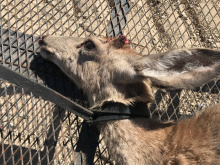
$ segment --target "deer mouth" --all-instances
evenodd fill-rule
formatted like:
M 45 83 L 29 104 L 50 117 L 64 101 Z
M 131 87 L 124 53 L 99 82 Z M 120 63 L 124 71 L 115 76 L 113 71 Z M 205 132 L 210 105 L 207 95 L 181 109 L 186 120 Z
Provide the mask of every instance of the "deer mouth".
M 40 54 L 46 59 L 50 60 L 53 55 L 54 55 L 56 51 L 55 48 L 52 47 L 48 45 L 46 41 L 45 42 L 45 38 L 49 35 L 45 35 L 41 37 L 38 41 L 39 47 L 40 45 Z
M 42 36 L 38 41 L 38 43 L 41 49 L 44 49 L 46 51 L 50 51 L 46 49 L 48 45 L 45 41 L 45 38 L 48 36 L 46 35 Z

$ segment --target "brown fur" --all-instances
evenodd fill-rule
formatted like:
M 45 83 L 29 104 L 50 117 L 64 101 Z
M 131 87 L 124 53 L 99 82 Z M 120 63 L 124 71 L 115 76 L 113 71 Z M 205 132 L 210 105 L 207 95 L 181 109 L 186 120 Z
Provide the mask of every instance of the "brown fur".
M 200 85 L 219 75 L 220 67 L 220 52 L 216 50 L 204 49 L 182 49 L 171 51 L 166 53 L 148 56 L 143 57 L 130 48 L 126 41 L 126 37 L 120 37 L 115 39 L 90 37 L 89 40 L 80 38 L 66 37 L 47 36 L 39 41 L 42 56 L 54 62 L 88 95 L 89 101 L 91 106 L 99 106 L 104 102 L 109 100 L 126 104 L 131 104 L 136 101 L 141 101 L 146 103 L 153 102 L 153 98 L 150 86 L 153 85 L 171 89 L 182 88 L 192 88 Z M 114 121 L 104 122 L 99 125 L 101 132 L 104 137 L 109 152 L 112 158 L 116 163 L 121 165 L 126 164 L 131 165 L 170 164 L 188 165 L 197 164 L 220 164 L 220 105 L 215 105 L 196 115 L 191 118 L 182 120 L 176 123 L 162 123 L 146 118 L 138 118 Z M 87 48 L 86 43 L 91 41 L 94 45 Z
M 129 120 L 122 120 L 109 123 L 102 127 L 102 132 L 104 137 L 108 137 L 107 144 L 110 153 L 113 153 L 114 158 L 118 164 L 168 164 L 172 165 L 176 164 L 181 165 L 202 164 L 219 164 L 220 160 L 220 126 L 219 128 L 220 110 L 219 105 L 216 105 L 189 119 L 185 119 L 175 123 L 159 123 L 150 119 L 140 118 Z

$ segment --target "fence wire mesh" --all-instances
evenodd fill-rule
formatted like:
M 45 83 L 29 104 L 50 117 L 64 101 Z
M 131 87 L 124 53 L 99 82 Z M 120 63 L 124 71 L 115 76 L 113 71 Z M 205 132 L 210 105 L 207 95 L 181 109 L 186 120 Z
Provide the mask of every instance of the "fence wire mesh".
M 127 35 L 133 48 L 144 55 L 166 51 L 174 48 L 189 47 L 202 47 L 220 49 L 220 0 L 214 0 L 95 0 L 88 1 L 84 0 L 27 0 L 23 1 L 15 0 L 0 0 L 0 60 L 2 64 L 15 71 L 27 77 L 45 85 L 74 100 L 76 102 L 86 107 L 87 105 L 86 98 L 82 93 L 55 65 L 41 58 L 38 52 L 39 48 L 37 42 L 40 36 L 48 34 L 75 36 L 79 36 L 83 37 L 91 35 L 104 36 L 116 36 L 122 34 Z M 114 160 L 111 160 L 101 135 L 97 138 L 98 134 L 95 128 L 90 127 L 80 118 L 60 107 L 39 97 L 35 97 L 31 91 L 25 91 L 22 87 L 1 79 L 0 82 L 0 104 L 1 108 L 0 115 L 0 164 L 96 164 L 114 164 Z M 184 115 L 192 115 L 195 111 L 219 102 L 219 92 L 220 80 L 214 80 L 204 86 L 193 90 L 175 91 L 155 91 L 156 104 L 151 105 L 151 117 L 155 117 L 159 120 L 178 120 Z

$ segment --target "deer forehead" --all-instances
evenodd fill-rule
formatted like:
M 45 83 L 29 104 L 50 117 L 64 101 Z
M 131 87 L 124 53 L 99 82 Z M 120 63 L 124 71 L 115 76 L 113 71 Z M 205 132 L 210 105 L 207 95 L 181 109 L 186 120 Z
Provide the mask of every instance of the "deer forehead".
M 130 48 L 130 45 L 129 45 L 127 40 L 119 37 L 114 39 L 95 37 L 89 37 L 82 42 L 78 44 L 77 48 L 79 53 L 79 58 L 82 59 L 88 59 L 88 61 L 93 61 L 98 62 L 101 64 L 100 65 L 108 63 L 115 64 L 124 64 L 127 62 L 131 62 L 138 57 L 140 57 L 140 55 Z

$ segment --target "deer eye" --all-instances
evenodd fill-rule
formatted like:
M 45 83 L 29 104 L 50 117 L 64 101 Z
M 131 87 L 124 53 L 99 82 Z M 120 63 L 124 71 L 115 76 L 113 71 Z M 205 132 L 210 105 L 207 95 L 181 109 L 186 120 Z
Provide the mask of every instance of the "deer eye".
M 86 50 L 91 50 L 96 48 L 94 43 L 93 42 L 89 40 L 90 41 L 85 42 L 84 47 Z

